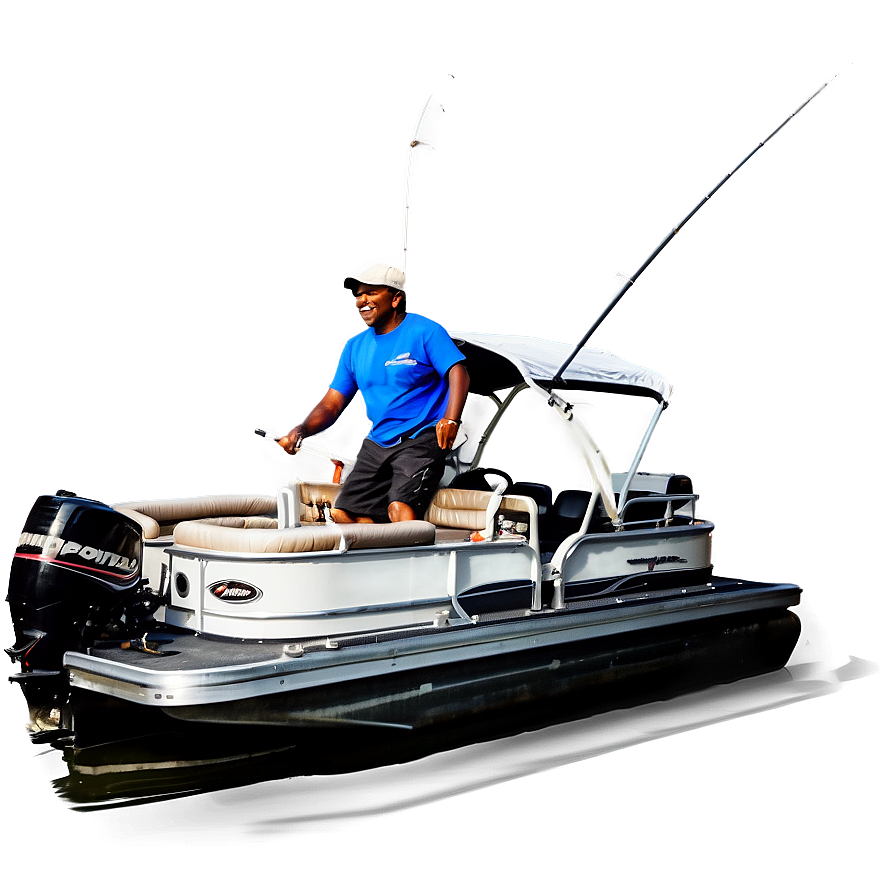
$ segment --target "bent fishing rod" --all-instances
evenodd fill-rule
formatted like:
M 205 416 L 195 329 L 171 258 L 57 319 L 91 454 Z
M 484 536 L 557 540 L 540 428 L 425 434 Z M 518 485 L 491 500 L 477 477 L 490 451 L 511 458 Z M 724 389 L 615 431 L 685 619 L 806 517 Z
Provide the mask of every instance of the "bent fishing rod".
M 672 230 L 643 263 L 632 277 L 627 279 L 606 308 L 554 375 L 554 381 L 564 382 L 561 376 L 593 334 L 638 278 L 685 225 L 702 207 L 753 155 L 769 141 L 791 120 L 828 86 L 830 81 L 825 83 L 809 97 L 760 143 L 710 191 L 698 203 Z

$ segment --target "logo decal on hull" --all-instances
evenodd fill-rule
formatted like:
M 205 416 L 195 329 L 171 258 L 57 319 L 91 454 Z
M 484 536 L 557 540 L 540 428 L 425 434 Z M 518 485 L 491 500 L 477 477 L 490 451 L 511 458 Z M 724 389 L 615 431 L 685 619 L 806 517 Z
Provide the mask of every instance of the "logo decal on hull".
M 247 603 L 260 599 L 262 595 L 261 590 L 250 584 L 236 580 L 228 580 L 214 583 L 208 586 L 212 595 L 221 600 L 231 603 Z
M 667 556 L 657 556 L 649 558 L 635 558 L 626 560 L 630 565 L 643 564 L 647 564 L 648 570 L 652 572 L 657 565 L 672 563 L 687 563 L 688 559 L 673 555 Z

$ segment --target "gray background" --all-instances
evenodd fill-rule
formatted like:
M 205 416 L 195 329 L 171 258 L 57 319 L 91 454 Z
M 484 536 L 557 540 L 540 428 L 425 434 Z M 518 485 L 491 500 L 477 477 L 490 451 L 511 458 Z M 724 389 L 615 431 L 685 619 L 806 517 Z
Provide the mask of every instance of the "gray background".
M 414 307 L 451 327 L 540 334 L 575 341 L 601 304 L 704 193 L 836 71 L 849 66 L 721 191 L 615 311 L 595 343 L 667 373 L 677 388 L 645 466 L 693 472 L 705 515 L 716 523 L 716 566 L 733 575 L 798 582 L 805 588 L 805 653 L 833 668 L 853 654 L 882 664 L 879 678 L 797 710 L 668 738 L 368 821 L 347 818 L 345 829 L 293 840 L 280 818 L 273 842 L 246 853 L 217 838 L 170 860 L 167 875 L 138 883 L 131 871 L 149 860 L 156 833 L 137 826 L 136 842 L 111 849 L 98 828 L 70 817 L 25 774 L 30 754 L 4 738 L 3 869 L 5 892 L 459 891 L 486 892 L 891 892 L 893 887 L 892 660 L 893 653 L 894 11 L 892 3 L 415 3 L 15 2 L 2 3 L 2 526 L 4 567 L 21 519 L 38 493 L 66 486 L 105 500 L 224 490 L 270 491 L 296 471 L 296 462 L 250 435 L 255 425 L 286 431 L 327 383 L 339 345 L 356 324 L 340 300 L 340 276 L 376 256 L 399 260 L 407 142 L 430 90 L 449 112 L 428 114 L 419 137 L 437 146 L 415 156 L 410 269 Z M 364 419 L 359 406 L 319 444 L 352 454 Z M 55 837 L 60 859 L 48 864 L 21 821 Z M 5 734 L 18 724 L 17 694 L 4 692 Z M 565 837 L 531 840 L 559 817 Z M 305 475 L 327 474 L 305 459 Z

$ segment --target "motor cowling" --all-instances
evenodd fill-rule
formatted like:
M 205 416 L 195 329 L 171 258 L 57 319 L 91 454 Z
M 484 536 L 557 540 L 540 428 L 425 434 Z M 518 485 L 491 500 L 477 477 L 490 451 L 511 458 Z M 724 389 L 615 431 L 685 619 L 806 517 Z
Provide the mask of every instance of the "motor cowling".
M 21 684 L 29 705 L 60 703 L 68 691 L 61 664 L 66 650 L 84 650 L 100 637 L 113 637 L 127 627 L 126 617 L 141 603 L 142 531 L 137 523 L 105 504 L 62 491 L 53 496 L 39 496 L 27 518 L 11 565 L 8 598 L 17 642 L 5 652 L 21 664 L 21 672 L 11 678 Z

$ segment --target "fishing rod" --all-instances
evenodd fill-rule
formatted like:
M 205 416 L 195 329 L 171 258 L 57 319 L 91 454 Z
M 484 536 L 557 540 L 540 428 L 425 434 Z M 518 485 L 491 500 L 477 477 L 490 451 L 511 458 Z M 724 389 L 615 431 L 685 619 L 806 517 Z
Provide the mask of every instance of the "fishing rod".
M 684 226 L 702 207 L 746 162 L 819 94 L 830 82 L 826 82 L 810 96 L 759 144 L 709 192 L 699 202 L 672 230 L 650 255 L 631 278 L 627 278 L 626 281 L 597 320 L 578 343 L 573 351 L 556 372 L 553 380 L 563 382 L 562 375 L 593 334 L 636 280 Z
M 409 145 L 406 175 L 404 219 L 403 257 L 403 270 L 407 274 L 407 251 L 410 195 L 412 171 L 415 151 L 420 145 L 435 149 L 434 143 L 421 139 L 422 126 L 436 94 L 435 90 L 425 102 L 418 119 L 413 138 Z M 435 106 L 444 113 L 446 108 L 438 101 Z M 454 75 L 448 74 L 448 78 L 454 79 Z
M 300 446 L 301 450 L 321 458 L 329 460 L 334 464 L 333 482 L 337 483 L 341 481 L 341 476 L 345 466 L 354 466 L 354 461 L 348 459 L 324 448 L 311 445 L 304 441 L 301 441 Z M 279 443 L 280 438 L 261 428 L 255 428 L 255 434 L 264 438 L 269 439 Z

